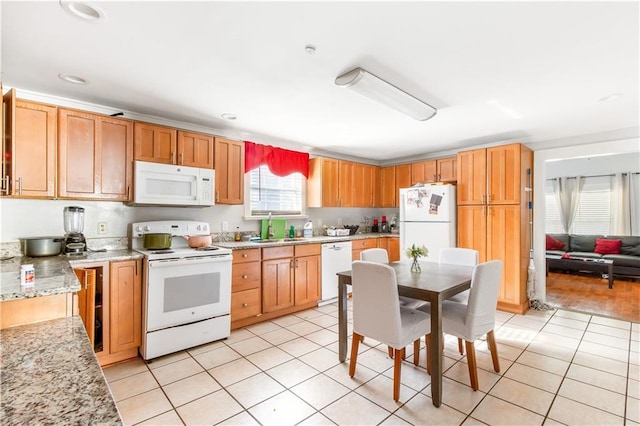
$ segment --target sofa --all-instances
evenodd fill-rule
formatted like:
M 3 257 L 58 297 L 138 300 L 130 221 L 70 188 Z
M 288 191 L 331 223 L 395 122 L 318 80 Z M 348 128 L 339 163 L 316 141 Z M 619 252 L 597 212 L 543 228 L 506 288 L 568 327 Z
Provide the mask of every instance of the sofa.
M 613 236 L 593 235 L 558 234 L 546 234 L 546 256 L 563 256 L 576 259 L 598 259 L 602 258 L 612 260 L 614 275 L 640 277 L 640 236 Z M 561 264 L 562 260 L 554 262 L 555 265 Z

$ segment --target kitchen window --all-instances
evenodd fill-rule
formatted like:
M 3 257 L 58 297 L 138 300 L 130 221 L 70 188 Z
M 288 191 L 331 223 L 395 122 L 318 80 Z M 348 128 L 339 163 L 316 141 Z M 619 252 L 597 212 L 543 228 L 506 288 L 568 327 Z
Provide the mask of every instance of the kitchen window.
M 250 171 L 245 174 L 245 194 L 249 194 L 245 202 L 245 218 L 262 218 L 271 212 L 273 216 L 286 217 L 306 217 L 306 181 L 302 173 L 293 173 L 283 177 L 277 176 L 271 173 L 265 164 Z

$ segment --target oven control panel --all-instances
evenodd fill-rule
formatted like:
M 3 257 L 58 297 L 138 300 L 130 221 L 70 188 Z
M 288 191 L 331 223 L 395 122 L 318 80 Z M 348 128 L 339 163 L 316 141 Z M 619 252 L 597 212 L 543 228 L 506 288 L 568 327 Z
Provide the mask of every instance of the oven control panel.
M 164 221 L 142 222 L 132 224 L 132 233 L 134 237 L 140 237 L 148 233 L 170 233 L 174 236 L 205 235 L 210 235 L 210 227 L 208 223 L 204 222 L 186 221 L 177 220 L 175 221 Z

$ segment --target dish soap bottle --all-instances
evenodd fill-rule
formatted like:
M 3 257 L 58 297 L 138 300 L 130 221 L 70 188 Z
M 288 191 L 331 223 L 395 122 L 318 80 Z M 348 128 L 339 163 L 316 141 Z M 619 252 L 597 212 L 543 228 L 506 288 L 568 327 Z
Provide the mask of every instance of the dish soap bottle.
M 295 236 L 295 230 L 294 225 L 291 225 L 289 231 L 289 238 L 294 238 Z

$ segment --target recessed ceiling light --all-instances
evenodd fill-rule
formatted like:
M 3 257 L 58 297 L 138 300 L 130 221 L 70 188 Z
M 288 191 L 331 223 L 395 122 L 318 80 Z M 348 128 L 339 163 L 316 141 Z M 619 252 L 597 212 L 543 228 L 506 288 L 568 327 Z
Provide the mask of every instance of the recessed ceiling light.
M 90 83 L 87 79 L 77 76 L 69 74 L 63 73 L 61 73 L 57 75 L 63 81 L 75 84 L 84 85 Z
M 227 120 L 232 121 L 236 120 L 238 118 L 235 114 L 229 113 L 223 113 L 221 116 L 222 118 Z
M 310 55 L 311 55 L 315 54 L 316 50 L 316 47 L 312 45 L 308 45 L 306 46 L 305 47 L 305 52 Z
M 84 1 L 60 0 L 60 5 L 64 10 L 73 15 L 86 21 L 94 22 L 101 21 L 106 19 L 106 14 L 99 8 L 91 3 Z
M 615 100 L 621 98 L 623 95 L 619 93 L 614 93 L 607 96 L 600 98 L 599 101 L 604 102 Z

